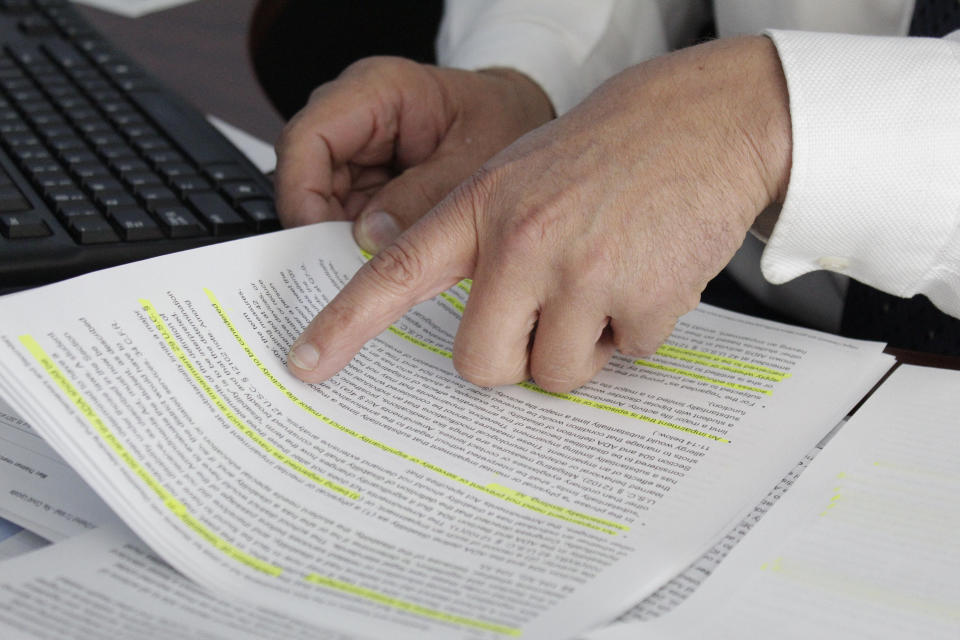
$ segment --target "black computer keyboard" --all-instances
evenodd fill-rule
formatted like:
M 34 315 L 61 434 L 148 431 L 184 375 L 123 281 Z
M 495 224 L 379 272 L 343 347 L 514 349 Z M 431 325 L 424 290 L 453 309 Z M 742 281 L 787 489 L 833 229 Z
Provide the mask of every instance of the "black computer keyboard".
M 58 280 L 107 266 L 278 228 L 271 182 L 193 108 L 158 83 L 90 27 L 66 0 L 0 0 L 0 292 Z

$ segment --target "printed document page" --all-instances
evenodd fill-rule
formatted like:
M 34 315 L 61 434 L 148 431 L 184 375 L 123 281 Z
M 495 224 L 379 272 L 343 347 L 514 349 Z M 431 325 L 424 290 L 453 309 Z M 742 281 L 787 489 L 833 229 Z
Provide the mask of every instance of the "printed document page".
M 722 562 L 727 555 L 786 492 L 821 450 L 819 444 L 801 460 L 767 495 L 756 507 L 708 551 L 683 571 L 617 619 L 617 622 L 647 621 L 667 613 L 689 598 Z
M 960 372 L 901 365 L 846 424 L 798 481 L 687 602 L 654 622 L 615 626 L 589 636 L 590 640 L 710 638 L 743 638 L 745 621 L 749 621 L 749 636 L 804 639 L 828 637 L 886 639 L 916 638 L 954 640 L 960 636 L 960 516 L 960 439 L 956 438 L 960 405 Z
M 36 534 L 50 540 L 59 540 L 107 523 L 119 521 L 115 515 L 64 460 L 0 398 L 0 516 L 8 519 Z
M 316 624 L 332 620 L 356 633 L 401 638 L 565 638 L 613 619 L 678 573 L 722 536 L 848 411 L 890 365 L 879 344 L 850 341 L 703 307 L 682 318 L 668 344 L 648 359 L 615 358 L 592 382 L 570 394 L 550 394 L 529 383 L 485 390 L 466 383 L 452 369 L 451 343 L 471 285 L 466 281 L 416 308 L 371 343 L 332 381 L 308 386 L 285 372 L 284 354 L 305 325 L 365 261 L 346 223 L 324 223 L 154 259 L 0 299 L 0 392 L 143 540 L 171 565 L 215 593 L 270 607 Z
M 361 636 L 341 634 L 321 626 L 307 624 L 246 603 L 234 601 L 208 593 L 164 563 L 128 530 L 121 526 L 109 525 L 50 546 L 27 556 L 4 562 L 0 574 L 0 638 L 106 639 L 251 640 L 362 640 Z

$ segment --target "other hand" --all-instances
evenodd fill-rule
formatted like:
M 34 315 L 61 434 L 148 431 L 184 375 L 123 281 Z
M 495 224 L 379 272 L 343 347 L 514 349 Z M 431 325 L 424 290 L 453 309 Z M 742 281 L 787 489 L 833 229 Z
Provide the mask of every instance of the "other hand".
M 516 382 L 531 377 L 546 390 L 561 392 L 577 387 L 593 376 L 617 349 L 630 356 L 648 356 L 670 333 L 678 317 L 695 306 L 706 283 L 727 264 L 759 211 L 784 196 L 789 174 L 791 142 L 786 86 L 773 44 L 765 37 L 748 37 L 703 44 L 633 67 L 613 77 L 573 111 L 523 137 L 493 158 L 424 217 L 366 264 L 308 327 L 292 348 L 289 369 L 306 381 L 321 381 L 337 373 L 369 339 L 373 338 L 412 307 L 466 277 L 473 277 L 472 291 L 454 344 L 454 365 L 465 379 L 486 386 Z
M 278 165 L 276 173 L 277 204 L 281 221 L 288 226 L 328 220 L 357 220 L 354 233 L 361 246 L 373 252 L 390 243 L 398 234 L 440 201 L 448 192 L 494 154 L 521 135 L 553 117 L 551 103 L 536 83 L 516 71 L 494 69 L 476 72 L 433 67 L 398 58 L 376 57 L 362 60 L 348 67 L 338 78 L 315 89 L 307 105 L 287 125 L 277 145 Z

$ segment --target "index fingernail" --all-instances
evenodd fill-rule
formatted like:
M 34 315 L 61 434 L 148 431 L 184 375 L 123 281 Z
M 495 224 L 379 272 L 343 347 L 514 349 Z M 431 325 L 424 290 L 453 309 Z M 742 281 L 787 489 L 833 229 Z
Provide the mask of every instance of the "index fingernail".
M 357 238 L 360 245 L 368 251 L 377 251 L 390 244 L 400 234 L 401 230 L 395 218 L 385 211 L 374 211 L 362 216 L 358 221 Z
M 291 350 L 289 356 L 290 362 L 299 369 L 311 371 L 317 367 L 319 360 L 320 353 L 315 346 L 308 342 L 304 342 L 299 344 L 295 344 Z

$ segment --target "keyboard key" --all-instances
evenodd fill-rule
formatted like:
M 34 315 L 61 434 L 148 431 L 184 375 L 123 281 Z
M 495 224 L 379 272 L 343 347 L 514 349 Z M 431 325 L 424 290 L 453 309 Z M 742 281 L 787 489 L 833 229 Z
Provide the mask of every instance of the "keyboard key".
M 162 186 L 163 182 L 161 178 L 157 174 L 150 171 L 140 170 L 142 171 L 128 171 L 122 175 L 123 180 L 130 188 L 135 189 L 148 186 Z
M 213 181 L 217 183 L 239 180 L 249 180 L 249 174 L 241 168 L 238 164 L 228 163 L 218 164 L 209 165 L 203 168 L 204 174 Z
M 120 145 L 124 144 L 124 139 L 113 131 L 110 127 L 107 129 L 103 130 L 87 135 L 87 139 L 94 148 L 112 145 Z
M 110 177 L 93 177 L 83 181 L 83 188 L 93 197 L 102 192 L 119 192 L 124 190 L 123 184 L 114 178 Z
M 36 47 L 30 44 L 20 43 L 8 44 L 4 49 L 14 60 L 19 61 L 22 65 L 28 66 L 42 59 L 40 54 Z
M 35 238 L 48 236 L 52 233 L 42 218 L 35 212 L 28 212 L 24 213 L 0 213 L 0 232 L 6 237 L 10 239 Z
M 128 172 L 148 171 L 149 167 L 146 162 L 136 157 L 121 157 L 113 160 L 109 164 L 113 171 L 117 173 L 122 178 L 124 178 Z
M 151 152 L 164 151 L 170 150 L 170 145 L 164 138 L 153 136 L 140 136 L 132 139 L 131 143 L 134 148 L 144 155 L 150 154 Z
M 10 92 L 10 96 L 14 102 L 22 106 L 33 103 L 40 104 L 46 104 L 46 100 L 42 93 L 34 89 L 33 83 L 27 80 L 23 82 L 23 87 L 15 89 L 10 86 L 5 87 Z
M 65 42 L 59 41 L 53 41 L 42 45 L 42 50 L 56 63 L 60 66 L 68 70 L 79 67 L 83 67 L 87 66 L 87 61 L 74 47 Z
M 281 227 L 273 202 L 266 200 L 249 200 L 241 203 L 240 208 L 241 212 L 254 223 L 257 232 L 264 232 L 278 229 Z
M 87 199 L 82 190 L 73 186 L 58 186 L 46 190 L 44 194 L 50 204 L 54 209 L 58 204 L 70 202 L 86 202 Z
M 46 191 L 51 189 L 63 187 L 66 188 L 73 188 L 75 185 L 74 181 L 62 170 L 49 172 L 33 175 L 34 184 L 42 191 Z
M 243 232 L 246 227 L 244 220 L 237 212 L 232 209 L 220 195 L 212 192 L 201 192 L 188 195 L 187 199 L 194 211 L 207 225 L 214 236 L 228 235 Z
M 44 158 L 28 158 L 20 163 L 20 167 L 32 177 L 36 178 L 37 175 L 45 173 L 54 173 L 56 172 L 63 173 L 60 164 L 51 158 Z
M 94 163 L 98 161 L 96 155 L 83 146 L 74 148 L 66 149 L 62 151 L 58 154 L 58 158 L 66 165 L 71 167 L 76 165 Z
M 112 175 L 109 169 L 105 166 L 96 162 L 90 162 L 86 163 L 79 163 L 70 165 L 70 173 L 79 181 L 84 181 L 99 178 L 106 178 Z
M 120 109 L 106 106 L 108 105 L 122 105 L 129 106 L 120 93 L 113 89 L 106 81 L 100 80 L 91 80 L 84 83 L 84 88 L 88 96 L 106 112 L 114 112 Z
M 198 191 L 206 191 L 211 189 L 211 183 L 202 177 L 197 175 L 181 175 L 172 177 L 169 182 L 172 189 L 182 197 L 185 197 L 187 193 Z
M 161 175 L 169 181 L 178 176 L 196 175 L 196 172 L 191 165 L 181 162 L 168 162 L 164 163 L 160 163 L 156 168 Z
M 7 120 L 0 118 L 0 134 L 7 135 L 17 133 L 28 132 L 29 128 L 26 123 L 19 119 L 11 119 Z
M 138 207 L 122 207 L 109 212 L 109 218 L 119 230 L 122 238 L 128 241 L 150 240 L 164 237 L 160 227 L 147 213 Z
M 180 206 L 165 206 L 156 207 L 153 212 L 165 234 L 172 238 L 178 238 L 202 236 L 207 234 L 206 229 L 186 207 Z
M 121 207 L 133 206 L 137 204 L 133 196 L 132 196 L 124 190 L 120 191 L 102 191 L 96 194 L 95 200 L 100 207 L 105 210 Z
M 138 113 L 133 111 L 110 114 L 110 119 L 114 124 L 122 129 L 122 128 L 136 124 L 144 124 L 145 122 L 144 118 Z
M 120 145 L 113 145 L 97 149 L 102 158 L 109 163 L 124 158 L 136 158 L 137 154 L 128 146 L 125 143 Z
M 54 139 L 69 136 L 75 136 L 74 129 L 64 122 L 59 123 L 47 122 L 40 130 L 41 135 L 49 142 Z
M 267 195 L 263 189 L 251 181 L 239 181 L 235 182 L 228 182 L 221 187 L 221 191 L 227 199 L 233 202 L 234 206 L 239 206 L 240 201 L 256 198 L 265 198 Z
M 100 216 L 100 213 L 96 206 L 88 201 L 82 202 L 68 202 L 58 205 L 56 212 L 59 218 L 67 223 L 73 218 L 87 216 Z
M 77 124 L 77 127 L 81 133 L 89 137 L 99 133 L 105 133 L 112 132 L 113 128 L 104 120 L 99 118 L 90 118 Z
M 5 141 L 10 148 L 31 147 L 38 147 L 42 146 L 40 139 L 32 133 L 27 132 L 25 133 L 16 133 L 7 137 Z
M 38 130 L 46 131 L 48 127 L 63 125 L 67 125 L 66 120 L 55 111 L 41 111 L 26 114 L 30 121 Z
M 79 136 L 72 135 L 54 139 L 49 142 L 50 148 L 61 157 L 68 152 L 75 151 L 88 151 L 87 146 Z
M 157 149 L 146 152 L 144 155 L 155 168 L 165 164 L 174 163 L 183 163 L 185 158 L 179 153 L 170 149 Z
M 121 128 L 122 134 L 130 141 L 143 137 L 157 136 L 159 135 L 156 129 L 150 125 L 145 123 L 131 123 Z
M 171 190 L 163 186 L 143 186 L 136 190 L 136 193 L 142 202 L 149 207 L 151 203 L 170 203 L 177 202 L 177 198 Z
M 17 25 L 19 30 L 23 33 L 29 36 L 44 36 L 56 33 L 56 27 L 46 19 L 40 16 L 29 16 L 22 19 Z
M 107 220 L 100 216 L 80 216 L 70 219 L 68 226 L 68 231 L 77 243 L 82 244 L 98 244 L 119 241 L 119 237 L 116 232 Z
M 28 201 L 18 189 L 11 184 L 0 185 L 0 212 L 4 213 L 8 213 L 26 211 L 33 208 Z
M 58 96 L 52 100 L 62 111 L 66 112 L 68 116 L 73 116 L 74 113 L 84 110 L 90 111 L 94 108 L 89 101 L 78 93 L 74 95 L 70 95 Z

